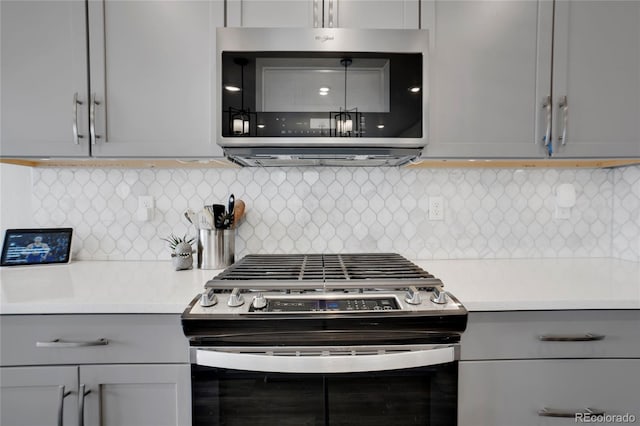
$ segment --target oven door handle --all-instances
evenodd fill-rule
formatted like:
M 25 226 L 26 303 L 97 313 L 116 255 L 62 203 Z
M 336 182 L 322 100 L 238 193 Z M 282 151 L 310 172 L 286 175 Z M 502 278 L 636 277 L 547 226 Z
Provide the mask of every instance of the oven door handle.
M 328 351 L 320 354 L 316 352 L 307 354 L 300 352 L 295 355 L 280 355 L 266 352 L 262 353 L 249 353 L 233 352 L 211 349 L 195 349 L 195 364 L 200 366 L 248 371 L 284 373 L 351 373 L 396 370 L 430 366 L 448 363 L 456 360 L 456 348 L 452 347 L 373 354 L 333 355 Z

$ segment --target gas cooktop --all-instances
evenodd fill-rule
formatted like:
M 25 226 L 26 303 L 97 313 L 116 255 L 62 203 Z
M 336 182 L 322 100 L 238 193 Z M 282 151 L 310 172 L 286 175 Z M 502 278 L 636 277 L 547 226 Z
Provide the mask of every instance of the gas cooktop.
M 446 331 L 459 332 L 466 328 L 467 310 L 453 295 L 445 291 L 443 282 L 400 255 L 391 253 L 360 253 L 352 254 L 248 255 L 207 282 L 203 293 L 194 298 L 182 315 L 182 324 L 187 336 L 228 336 L 239 333 L 260 333 L 337 332 L 362 333 L 372 329 L 389 331 L 407 329 L 430 333 Z

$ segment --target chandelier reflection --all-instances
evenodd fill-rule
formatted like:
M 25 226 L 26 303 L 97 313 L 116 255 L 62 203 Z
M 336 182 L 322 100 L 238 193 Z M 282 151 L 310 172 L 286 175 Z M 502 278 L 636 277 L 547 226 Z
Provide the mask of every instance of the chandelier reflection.
M 350 109 L 347 108 L 347 69 L 352 63 L 352 59 L 348 58 L 344 58 L 340 60 L 340 64 L 344 66 L 344 107 L 340 107 L 339 112 L 330 112 L 330 117 L 335 124 L 335 128 L 332 129 L 331 136 L 342 137 L 356 137 L 360 135 L 360 113 L 358 113 L 357 107 Z
M 244 103 L 244 67 L 248 64 L 248 60 L 244 58 L 235 58 L 233 62 L 241 67 L 241 83 L 239 89 L 232 86 L 225 87 L 227 91 L 236 92 L 240 91 L 241 97 L 241 102 L 240 109 L 233 107 L 231 107 L 227 110 L 229 118 L 229 126 L 230 134 L 237 136 L 247 136 L 251 134 L 252 122 L 255 123 L 257 118 L 256 112 L 252 112 L 249 108 L 245 108 Z

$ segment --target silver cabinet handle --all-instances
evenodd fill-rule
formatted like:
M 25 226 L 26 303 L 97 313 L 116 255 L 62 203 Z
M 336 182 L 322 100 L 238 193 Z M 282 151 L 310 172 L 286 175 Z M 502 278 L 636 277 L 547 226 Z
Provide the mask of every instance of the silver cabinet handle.
M 328 23 L 327 27 L 332 28 L 334 27 L 334 0 L 329 0 L 328 15 Z
M 78 105 L 84 104 L 78 98 L 78 94 L 79 93 L 75 92 L 73 98 L 73 104 L 72 108 L 73 116 L 72 126 L 73 138 L 74 143 L 77 145 L 79 144 L 79 139 L 84 138 L 84 135 L 79 134 L 78 129 Z
M 591 408 L 587 408 L 584 410 L 566 410 L 550 408 L 545 407 L 538 411 L 538 416 L 543 417 L 569 418 L 577 419 L 579 414 L 588 414 L 594 416 L 606 415 L 604 411 Z
M 78 411 L 78 425 L 80 426 L 84 426 L 84 414 L 85 398 L 90 392 L 91 394 L 91 390 L 87 390 L 85 391 L 86 386 L 85 384 L 81 384 L 79 390 L 79 394 L 78 396 L 79 400 Z
M 562 110 L 563 114 L 563 127 L 562 134 L 559 138 L 563 147 L 567 142 L 567 135 L 568 113 L 568 103 L 567 96 L 562 96 L 559 101 L 558 107 Z
M 605 339 L 605 335 L 589 333 L 585 333 L 583 334 L 547 334 L 538 336 L 538 340 L 548 342 L 578 342 L 597 341 Z
M 543 101 L 542 107 L 546 112 L 545 117 L 546 123 L 546 127 L 545 134 L 542 139 L 544 143 L 545 147 L 547 147 L 549 154 L 551 153 L 550 146 L 551 148 L 550 140 L 551 142 L 551 131 L 552 109 L 552 105 L 551 96 L 546 96 Z
M 62 426 L 63 424 L 64 402 L 64 398 L 65 398 L 71 394 L 71 391 L 65 391 L 65 386 L 60 384 L 59 389 L 58 407 L 57 416 L 57 424 L 58 426 Z
M 318 28 L 319 27 L 318 14 L 319 0 L 313 0 L 313 26 L 314 28 Z
M 49 348 L 75 348 L 80 347 L 99 346 L 103 346 L 108 345 L 109 341 L 103 338 L 92 341 L 68 341 L 57 339 L 51 341 L 43 342 L 40 341 L 36 342 L 36 347 Z
M 100 105 L 100 102 L 96 100 L 96 95 L 94 92 L 91 97 L 89 112 L 90 118 L 90 133 L 91 145 L 95 145 L 97 139 L 100 139 L 100 136 L 96 134 L 95 123 L 95 110 L 97 105 Z

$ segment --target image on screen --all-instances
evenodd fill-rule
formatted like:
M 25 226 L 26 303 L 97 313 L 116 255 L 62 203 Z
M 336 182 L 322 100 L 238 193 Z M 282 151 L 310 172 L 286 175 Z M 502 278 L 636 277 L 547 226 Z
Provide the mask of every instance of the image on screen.
M 63 263 L 67 262 L 70 251 L 71 235 L 70 231 L 52 232 L 35 232 L 23 232 L 7 233 L 2 260 L 3 265 L 37 264 L 50 263 Z

